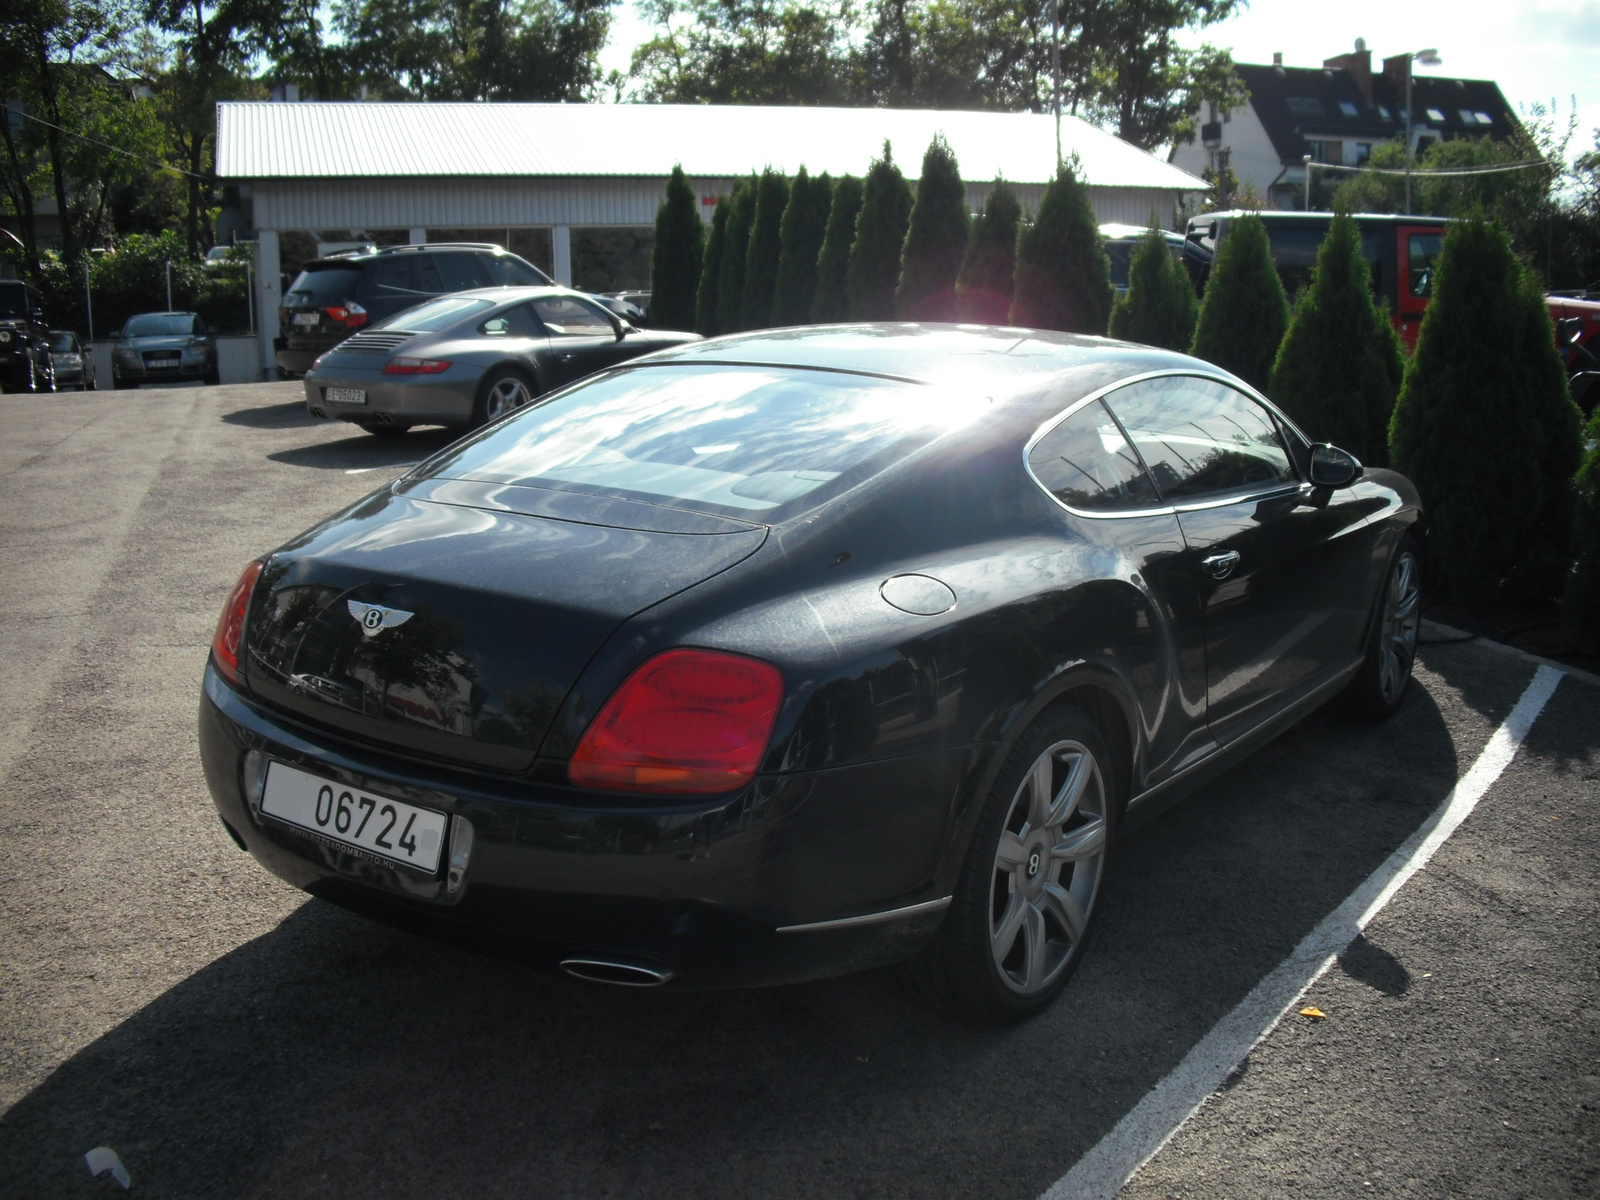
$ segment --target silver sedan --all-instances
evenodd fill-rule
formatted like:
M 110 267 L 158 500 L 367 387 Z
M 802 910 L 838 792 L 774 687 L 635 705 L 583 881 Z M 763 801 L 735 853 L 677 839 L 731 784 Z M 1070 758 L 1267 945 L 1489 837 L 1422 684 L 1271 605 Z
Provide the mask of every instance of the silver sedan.
M 345 420 L 376 434 L 400 433 L 414 425 L 443 425 L 466 430 L 482 425 L 550 390 L 627 359 L 697 339 L 693 333 L 640 330 L 580 294 L 558 287 L 501 287 L 451 294 L 409 309 L 352 336 L 319 357 L 304 378 L 307 409 L 314 418 Z

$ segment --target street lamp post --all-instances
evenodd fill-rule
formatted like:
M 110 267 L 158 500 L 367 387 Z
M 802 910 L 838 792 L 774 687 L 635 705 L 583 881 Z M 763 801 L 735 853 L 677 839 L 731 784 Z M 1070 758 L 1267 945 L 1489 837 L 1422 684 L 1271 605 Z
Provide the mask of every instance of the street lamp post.
M 1311 195 L 1312 157 L 1309 153 L 1302 158 L 1305 178 L 1305 195 L 1304 210 L 1308 212 L 1311 210 Z
M 1414 152 L 1412 128 L 1413 124 L 1413 63 L 1418 62 L 1431 66 L 1439 65 L 1442 61 L 1436 49 L 1430 48 L 1407 54 L 1406 59 L 1406 95 L 1405 99 L 1406 135 L 1405 212 L 1409 216 L 1412 211 L 1412 175 Z
M 1051 0 L 1050 11 L 1052 30 L 1053 106 L 1054 115 L 1057 169 L 1059 173 L 1062 163 L 1061 138 L 1061 76 L 1059 0 Z

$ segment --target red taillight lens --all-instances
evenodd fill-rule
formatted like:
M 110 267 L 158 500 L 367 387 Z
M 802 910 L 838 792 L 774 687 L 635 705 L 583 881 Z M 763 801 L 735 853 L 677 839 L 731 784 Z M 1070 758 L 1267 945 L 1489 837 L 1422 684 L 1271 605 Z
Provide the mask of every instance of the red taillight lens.
M 451 364 L 449 361 L 431 360 L 412 357 L 397 356 L 388 360 L 383 368 L 383 373 L 387 375 L 428 374 L 436 374 L 448 369 Z
M 709 650 L 680 649 L 663 652 L 636 670 L 609 699 L 583 737 L 569 763 L 569 778 L 579 786 L 636 792 L 717 793 L 741 787 L 752 778 L 766 749 L 783 695 L 783 677 L 775 666 L 755 659 Z
M 358 328 L 367 323 L 368 315 L 365 309 L 355 302 L 348 301 L 342 306 L 329 306 L 325 310 L 331 319 L 351 329 Z
M 212 647 L 213 658 L 219 672 L 232 684 L 238 685 L 238 657 L 248 606 L 255 585 L 264 565 L 258 561 L 250 564 L 233 587 L 224 606 L 215 631 Z

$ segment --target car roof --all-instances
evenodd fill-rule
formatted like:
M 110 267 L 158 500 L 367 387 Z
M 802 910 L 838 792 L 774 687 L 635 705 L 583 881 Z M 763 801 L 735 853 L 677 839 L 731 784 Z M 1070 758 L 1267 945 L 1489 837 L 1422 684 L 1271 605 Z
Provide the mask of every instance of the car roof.
M 359 266 L 375 261 L 423 253 L 479 253 L 526 260 L 496 243 L 437 242 L 433 243 L 412 243 L 394 246 L 380 247 L 376 250 L 341 252 L 309 259 L 303 263 L 301 269 Z
M 1103 239 L 1115 240 L 1142 239 L 1149 231 L 1149 227 L 1114 223 L 1108 223 L 1098 226 Z M 1157 230 L 1166 241 L 1183 241 L 1182 235 L 1166 229 Z

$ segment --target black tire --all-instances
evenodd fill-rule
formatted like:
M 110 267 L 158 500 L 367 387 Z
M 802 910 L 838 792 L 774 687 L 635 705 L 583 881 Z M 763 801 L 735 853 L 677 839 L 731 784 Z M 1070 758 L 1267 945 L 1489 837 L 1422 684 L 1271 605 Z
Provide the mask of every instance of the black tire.
M 207 386 L 216 386 L 220 385 L 220 375 L 218 371 L 213 370 L 204 377 L 203 383 Z
M 1361 667 L 1344 695 L 1345 709 L 1357 719 L 1375 723 L 1390 719 L 1403 703 L 1414 663 L 1420 619 L 1421 601 L 1420 593 L 1421 561 L 1416 541 L 1407 534 L 1392 556 L 1376 603 L 1369 630 L 1366 653 Z
M 1061 705 L 1040 714 L 1016 742 L 984 802 L 949 909 L 937 935 L 899 970 L 912 991 L 965 1019 L 982 1024 L 1010 1024 L 1038 1014 L 1063 990 L 1081 960 L 1100 907 L 1116 813 L 1115 777 L 1104 739 L 1094 721 L 1078 708 Z M 1035 824 L 1033 805 L 1045 795 L 1046 823 Z M 1064 807 L 1070 789 L 1081 779 L 1078 798 Z M 1036 773 L 1036 767 L 1050 771 L 1047 785 Z M 1058 861 L 1050 850 L 1067 851 Z M 1002 858 L 1002 838 L 1010 839 Z
M 480 428 L 531 402 L 539 394 L 536 385 L 525 373 L 515 368 L 501 367 L 487 373 L 480 384 L 474 404 L 471 428 Z
M 353 422 L 365 432 L 380 437 L 392 437 L 402 435 L 409 431 L 410 425 L 373 422 Z

